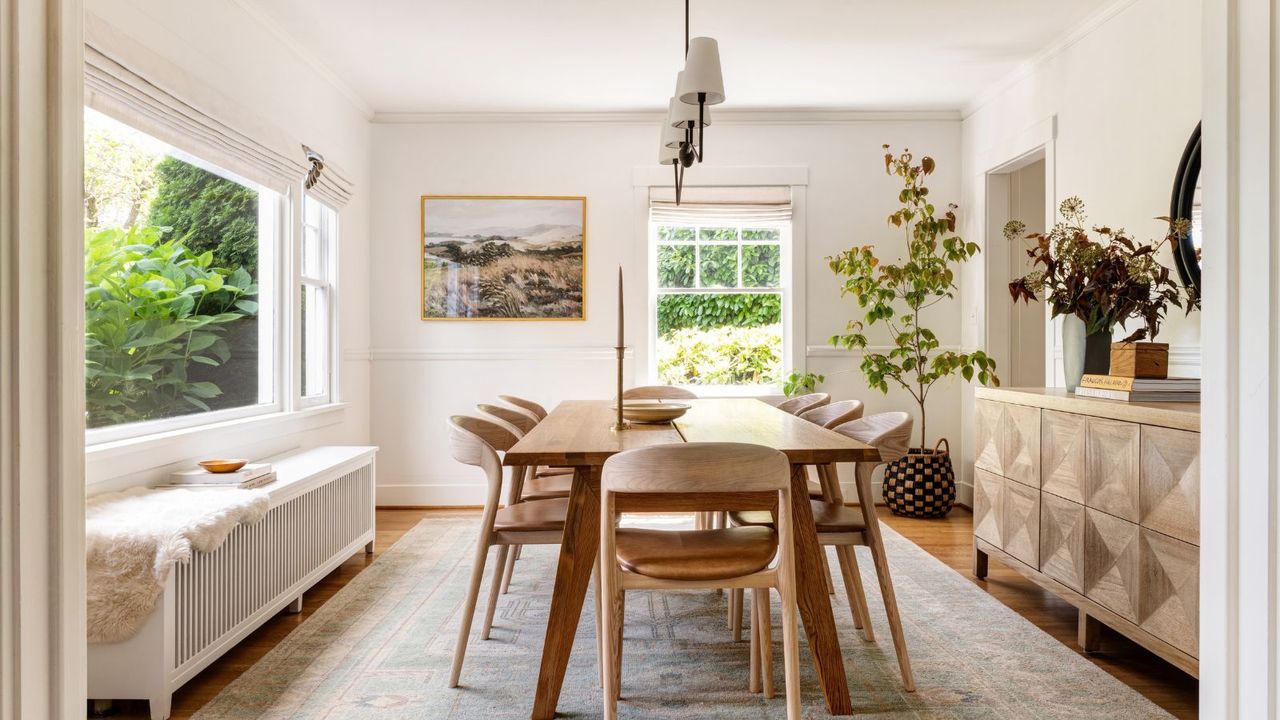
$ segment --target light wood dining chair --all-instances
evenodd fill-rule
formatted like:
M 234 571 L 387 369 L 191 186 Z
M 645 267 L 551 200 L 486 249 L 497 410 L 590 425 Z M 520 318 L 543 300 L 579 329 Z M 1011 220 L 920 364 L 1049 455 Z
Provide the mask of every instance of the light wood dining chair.
M 855 463 L 855 472 L 859 501 L 858 509 L 844 505 L 834 464 L 824 467 L 834 495 L 831 501 L 811 501 L 820 546 L 834 546 L 839 561 L 855 624 L 861 628 L 868 641 L 875 639 L 853 547 L 866 545 L 871 552 L 905 689 L 914 693 L 915 686 L 906 643 L 871 487 L 872 474 L 878 465 L 901 458 L 908 450 L 912 430 L 912 417 L 906 412 L 888 412 L 874 415 L 837 426 L 833 430 L 877 448 L 881 461 Z M 768 515 L 760 512 L 738 512 L 730 515 L 734 525 L 767 525 L 773 521 Z
M 503 569 L 510 547 L 514 545 L 560 544 L 569 501 L 563 498 L 522 502 L 499 507 L 503 476 L 499 450 L 514 446 L 515 439 L 508 430 L 497 424 L 483 419 L 464 416 L 452 416 L 448 421 L 451 454 L 458 462 L 482 468 L 487 482 L 486 502 L 480 525 L 473 566 L 459 630 L 448 687 L 457 687 L 474 616 L 489 549 L 495 546 L 499 548 L 491 582 L 482 630 L 482 639 L 489 639 Z
M 518 408 L 531 412 L 539 422 L 547 417 L 548 413 L 544 407 L 536 402 L 512 395 L 499 395 L 500 400 Z
M 780 410 L 797 416 L 802 414 L 807 411 L 826 405 L 830 402 L 830 395 L 826 393 L 812 393 L 794 397 L 780 403 L 777 407 Z
M 798 413 L 801 418 L 828 429 L 861 418 L 864 411 L 864 404 L 858 400 L 842 400 L 820 405 Z
M 627 389 L 623 393 L 623 399 L 650 399 L 667 400 L 696 399 L 697 395 L 690 391 L 676 386 L 660 385 L 653 385 L 649 386 L 640 386 Z
M 686 443 L 629 450 L 610 457 L 603 466 L 601 484 L 601 585 L 606 609 L 603 613 L 604 719 L 615 720 L 621 683 L 622 633 L 626 591 L 633 589 L 683 589 L 752 588 L 757 607 L 767 608 L 768 588 L 776 588 L 781 598 L 787 718 L 797 720 L 800 716 L 799 666 L 790 491 L 790 465 L 785 455 L 771 448 L 739 443 Z M 619 513 L 635 512 L 752 510 L 776 514 L 776 526 L 677 531 L 617 528 Z M 764 616 L 752 625 L 750 690 L 757 691 L 763 675 L 766 695 L 772 692 L 772 658 L 764 659 L 772 638 Z

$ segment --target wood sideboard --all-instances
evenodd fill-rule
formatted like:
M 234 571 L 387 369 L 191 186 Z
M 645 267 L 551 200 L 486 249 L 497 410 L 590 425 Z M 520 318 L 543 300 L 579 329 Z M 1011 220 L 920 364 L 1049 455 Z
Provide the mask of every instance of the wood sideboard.
M 1096 649 L 1100 624 L 1112 628 L 1198 678 L 1199 485 L 1199 403 L 1132 403 L 1077 397 L 1061 389 L 980 389 L 976 390 L 976 441 L 974 471 L 974 575 L 986 577 L 989 556 L 996 558 L 1079 609 L 1078 641 L 1086 651 Z

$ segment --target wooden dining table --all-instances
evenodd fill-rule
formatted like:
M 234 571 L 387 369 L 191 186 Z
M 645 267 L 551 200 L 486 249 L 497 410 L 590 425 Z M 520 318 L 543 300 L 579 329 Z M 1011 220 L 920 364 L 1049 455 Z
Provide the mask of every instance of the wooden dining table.
M 824 570 L 825 555 L 819 545 L 810 503 L 806 466 L 836 462 L 876 461 L 880 455 L 875 448 L 801 419 L 756 399 L 708 399 L 685 401 L 692 409 L 671 424 L 635 424 L 623 431 L 611 430 L 615 417 L 612 401 L 572 400 L 561 403 L 504 455 L 504 464 L 511 466 L 554 466 L 575 468 L 531 717 L 535 720 L 549 720 L 554 716 L 590 579 L 597 560 L 600 532 L 600 483 L 602 466 L 610 456 L 629 449 L 681 442 L 740 442 L 757 444 L 781 450 L 790 459 L 798 606 L 828 710 L 833 715 L 852 715 L 852 706 Z

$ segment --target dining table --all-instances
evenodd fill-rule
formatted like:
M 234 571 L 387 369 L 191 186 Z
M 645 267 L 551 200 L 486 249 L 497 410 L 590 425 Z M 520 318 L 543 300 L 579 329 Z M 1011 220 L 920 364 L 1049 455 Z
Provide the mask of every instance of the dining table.
M 791 494 L 798 607 L 828 711 L 833 715 L 852 715 L 852 705 L 826 579 L 825 556 L 819 544 L 809 498 L 808 465 L 880 460 L 876 448 L 792 415 L 760 400 L 747 398 L 680 400 L 691 407 L 683 416 L 667 424 L 631 424 L 628 429 L 615 430 L 615 402 L 608 400 L 566 400 L 555 407 L 544 419 L 505 453 L 504 465 L 571 467 L 574 472 L 531 716 L 535 720 L 549 720 L 554 717 L 587 590 L 597 561 L 600 536 L 600 484 L 602 468 L 607 458 L 627 450 L 664 444 L 692 442 L 744 442 L 773 448 L 785 453 L 791 464 Z

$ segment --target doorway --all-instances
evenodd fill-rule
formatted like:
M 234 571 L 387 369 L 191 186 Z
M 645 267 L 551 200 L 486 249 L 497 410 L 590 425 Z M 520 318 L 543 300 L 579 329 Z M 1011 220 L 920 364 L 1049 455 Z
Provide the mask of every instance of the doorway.
M 1009 220 L 1019 220 L 1026 224 L 1026 234 L 1045 232 L 1052 213 L 1048 196 L 1047 167 L 1044 148 L 1040 149 L 987 173 L 987 220 L 985 252 L 987 287 L 987 351 L 996 361 L 1001 384 L 1007 387 L 1043 387 L 1050 384 L 1046 379 L 1047 311 L 1044 302 L 1014 304 L 1008 290 L 1008 282 L 1034 269 L 1026 252 L 1028 242 L 1019 238 L 1012 242 L 1005 240 L 1003 227 Z

